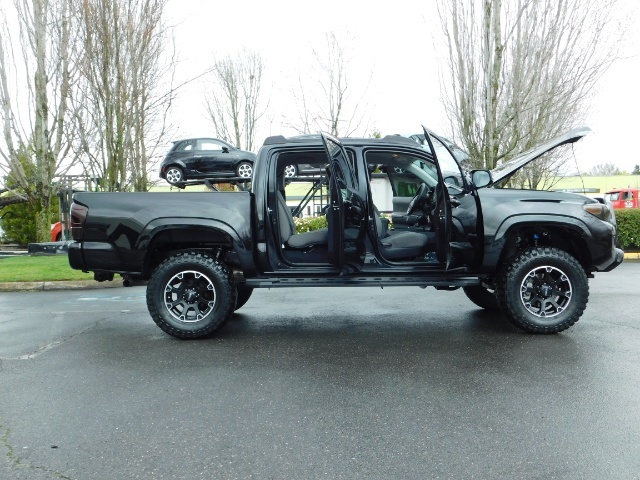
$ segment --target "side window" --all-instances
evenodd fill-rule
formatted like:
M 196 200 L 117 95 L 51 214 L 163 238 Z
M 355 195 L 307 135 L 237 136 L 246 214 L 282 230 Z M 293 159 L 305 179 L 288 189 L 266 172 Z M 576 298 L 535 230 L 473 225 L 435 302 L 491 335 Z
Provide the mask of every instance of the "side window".
M 177 146 L 176 150 L 179 151 L 189 151 L 193 150 L 194 146 L 194 142 L 192 141 L 185 141 L 183 142 Z
M 224 146 L 220 143 L 212 140 L 199 140 L 198 143 L 198 150 L 217 151 L 221 151 L 223 147 Z
M 612 192 L 610 196 L 610 201 L 618 201 L 620 198 L 620 192 Z
M 416 194 L 421 184 L 426 183 L 428 187 L 433 188 L 437 183 L 437 171 L 434 165 L 425 158 L 392 150 L 382 150 L 378 151 L 370 150 L 365 152 L 365 160 L 369 174 L 369 189 L 371 193 L 371 200 L 379 212 L 400 214 L 406 212 L 409 204 Z
M 623 200 L 631 200 L 633 199 L 632 194 L 631 192 L 624 192 L 623 195 Z

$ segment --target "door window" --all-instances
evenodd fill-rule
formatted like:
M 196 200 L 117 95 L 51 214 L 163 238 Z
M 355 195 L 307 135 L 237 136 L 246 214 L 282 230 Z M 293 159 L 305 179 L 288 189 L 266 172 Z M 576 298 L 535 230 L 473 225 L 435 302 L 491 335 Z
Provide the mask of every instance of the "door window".
M 214 140 L 208 139 L 198 140 L 197 147 L 198 150 L 215 151 L 221 151 L 225 145 L 221 143 Z

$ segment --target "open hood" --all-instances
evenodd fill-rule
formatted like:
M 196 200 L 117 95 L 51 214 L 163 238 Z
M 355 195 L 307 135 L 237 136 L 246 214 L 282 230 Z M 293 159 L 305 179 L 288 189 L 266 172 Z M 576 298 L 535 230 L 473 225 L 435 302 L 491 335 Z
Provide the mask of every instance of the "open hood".
M 559 146 L 577 141 L 591 132 L 590 128 L 583 126 L 570 131 L 552 139 L 541 145 L 531 149 L 518 155 L 509 161 L 500 165 L 491 171 L 491 182 L 488 186 L 495 184 L 509 177 L 527 164 Z

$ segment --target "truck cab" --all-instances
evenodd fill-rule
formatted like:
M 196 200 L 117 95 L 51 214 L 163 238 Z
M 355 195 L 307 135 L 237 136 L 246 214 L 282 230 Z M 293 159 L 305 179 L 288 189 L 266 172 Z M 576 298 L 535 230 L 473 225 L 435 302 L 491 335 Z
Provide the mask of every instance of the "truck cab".
M 639 189 L 635 188 L 616 188 L 605 193 L 605 199 L 610 201 L 614 209 L 638 208 L 640 206 L 639 201 Z

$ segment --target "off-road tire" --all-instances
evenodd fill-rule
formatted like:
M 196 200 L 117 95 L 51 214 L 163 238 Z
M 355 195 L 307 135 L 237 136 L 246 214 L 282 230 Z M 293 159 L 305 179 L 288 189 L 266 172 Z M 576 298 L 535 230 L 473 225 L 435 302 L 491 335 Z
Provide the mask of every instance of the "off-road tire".
M 149 312 L 155 323 L 164 331 L 173 336 L 184 339 L 194 339 L 208 336 L 223 325 L 235 310 L 237 293 L 235 285 L 231 282 L 231 272 L 224 266 L 207 253 L 195 252 L 181 252 L 167 258 L 155 269 L 148 284 L 146 297 Z
M 467 297 L 477 306 L 488 311 L 499 311 L 500 309 L 495 293 L 480 285 L 475 285 L 462 288 Z
M 514 325 L 530 333 L 557 333 L 567 329 L 577 322 L 586 307 L 589 293 L 587 276 L 581 265 L 573 256 L 559 249 L 550 247 L 532 247 L 516 254 L 503 269 L 496 282 L 496 295 L 501 309 Z
M 254 289 L 243 284 L 239 284 L 236 286 L 237 292 L 237 298 L 235 308 L 235 310 L 241 309 L 240 308 L 245 305 L 251 296 Z

